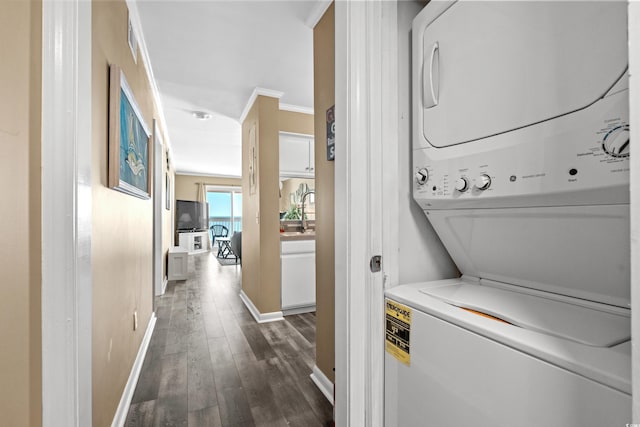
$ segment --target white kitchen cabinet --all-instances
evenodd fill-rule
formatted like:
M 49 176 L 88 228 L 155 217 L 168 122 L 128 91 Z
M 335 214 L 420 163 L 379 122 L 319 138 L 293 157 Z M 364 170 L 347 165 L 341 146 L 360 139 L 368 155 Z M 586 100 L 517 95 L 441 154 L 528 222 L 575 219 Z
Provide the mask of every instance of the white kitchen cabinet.
M 292 314 L 315 311 L 316 298 L 315 273 L 315 240 L 308 240 L 281 241 L 281 308 L 285 315 Z
M 206 252 L 210 250 L 209 235 L 209 231 L 203 231 L 201 232 L 183 232 L 179 233 L 179 246 L 185 248 L 189 254 L 201 253 Z
M 279 144 L 279 148 L 280 176 L 287 177 L 314 177 L 314 138 L 310 136 L 285 133 L 280 133 Z

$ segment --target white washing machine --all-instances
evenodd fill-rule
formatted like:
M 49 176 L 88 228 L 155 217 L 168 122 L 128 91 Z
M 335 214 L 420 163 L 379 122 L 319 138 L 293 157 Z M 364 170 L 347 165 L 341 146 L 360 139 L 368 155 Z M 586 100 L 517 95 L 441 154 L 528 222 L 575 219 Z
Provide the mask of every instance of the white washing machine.
M 399 286 L 386 291 L 387 319 L 385 374 L 385 426 L 464 426 L 484 427 L 541 426 L 584 427 L 623 426 L 631 421 L 630 270 L 629 225 L 629 154 L 626 2 L 430 2 L 413 22 L 413 137 L 414 195 L 462 274 L 461 278 Z

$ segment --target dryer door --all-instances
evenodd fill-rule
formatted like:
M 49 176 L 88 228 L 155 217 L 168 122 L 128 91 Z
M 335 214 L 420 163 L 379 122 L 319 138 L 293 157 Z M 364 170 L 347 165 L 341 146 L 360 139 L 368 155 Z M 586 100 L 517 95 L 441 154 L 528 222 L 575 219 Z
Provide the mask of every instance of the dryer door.
M 414 82 L 418 112 L 415 119 L 420 120 L 418 146 L 444 147 L 471 141 L 531 125 L 585 108 L 605 95 L 625 72 L 627 65 L 627 33 L 626 2 L 457 2 L 436 17 L 429 16 L 431 4 L 414 21 Z

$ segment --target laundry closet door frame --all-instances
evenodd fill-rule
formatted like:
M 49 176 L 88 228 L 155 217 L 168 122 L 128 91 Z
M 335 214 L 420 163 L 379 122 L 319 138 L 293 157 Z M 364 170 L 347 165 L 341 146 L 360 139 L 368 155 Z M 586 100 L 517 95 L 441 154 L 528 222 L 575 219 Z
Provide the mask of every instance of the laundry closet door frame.
M 336 5 L 336 60 L 335 77 L 336 81 L 335 230 L 335 268 L 336 350 L 335 419 L 338 426 L 384 426 L 384 288 L 397 284 L 398 246 L 398 126 L 397 1 L 354 2 L 338 1 Z M 373 255 L 382 255 L 382 271 L 370 272 L 369 262 Z

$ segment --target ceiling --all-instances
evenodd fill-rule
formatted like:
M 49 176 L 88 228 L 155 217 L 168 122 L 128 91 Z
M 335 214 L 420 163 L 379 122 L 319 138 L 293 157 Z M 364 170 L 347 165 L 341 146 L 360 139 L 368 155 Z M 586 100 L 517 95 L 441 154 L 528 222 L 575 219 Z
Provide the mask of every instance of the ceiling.
M 171 0 L 136 0 L 142 33 L 137 36 L 145 43 L 160 96 L 172 151 L 171 156 L 176 172 L 225 176 L 241 176 L 241 117 L 254 90 L 259 88 L 282 93 L 280 100 L 281 108 L 300 108 L 311 111 L 313 107 L 313 27 L 328 5 L 327 1 L 296 0 L 282 1 L 193 1 Z M 211 115 L 210 120 L 199 120 L 193 116 L 193 111 L 201 111 Z

